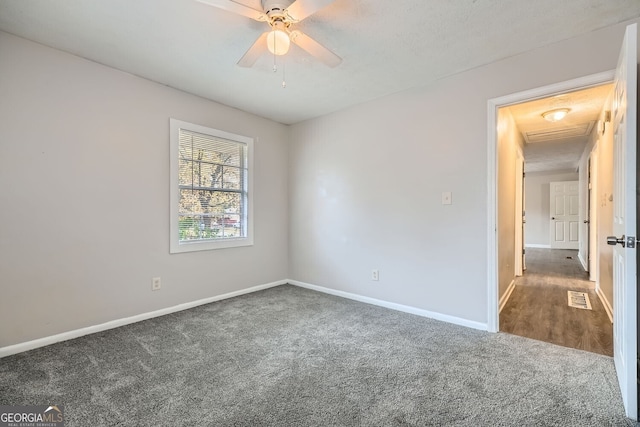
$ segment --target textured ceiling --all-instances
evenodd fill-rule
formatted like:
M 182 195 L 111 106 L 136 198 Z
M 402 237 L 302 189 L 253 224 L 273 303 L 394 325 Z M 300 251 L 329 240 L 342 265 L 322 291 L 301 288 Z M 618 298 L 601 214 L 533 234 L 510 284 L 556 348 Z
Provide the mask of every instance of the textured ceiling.
M 613 88 L 612 83 L 600 86 L 536 100 L 507 107 L 513 117 L 517 127 L 525 139 L 524 152 L 526 172 L 534 172 L 568 170 L 577 170 L 579 161 L 593 129 L 597 127 L 597 121 L 607 99 Z M 557 108 L 570 108 L 569 112 L 563 120 L 553 123 L 549 122 L 542 117 L 542 113 Z
M 273 58 L 264 54 L 252 69 L 237 67 L 236 62 L 265 29 L 265 24 L 192 0 L 1 0 L 0 5 L 0 29 L 178 89 L 280 122 L 289 124 L 319 116 L 392 93 L 427 84 L 440 78 L 632 18 L 640 16 L 640 0 L 508 0 L 400 1 L 366 0 L 337 0 L 299 24 L 298 28 L 342 57 L 343 61 L 337 68 L 328 68 L 294 46 L 285 59 L 287 89 L 282 88 L 282 72 L 272 72 Z M 237 0 L 248 6 L 260 8 L 259 0 Z

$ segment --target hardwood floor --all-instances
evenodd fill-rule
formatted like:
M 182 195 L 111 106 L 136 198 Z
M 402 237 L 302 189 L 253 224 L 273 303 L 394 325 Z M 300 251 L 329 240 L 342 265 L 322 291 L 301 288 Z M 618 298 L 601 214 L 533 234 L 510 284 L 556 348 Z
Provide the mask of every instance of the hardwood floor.
M 569 250 L 527 248 L 527 270 L 523 276 L 516 278 L 514 291 L 500 314 L 500 331 L 564 346 L 612 356 L 613 352 L 613 334 L 612 325 L 601 302 L 596 294 L 594 282 L 590 282 L 577 257 L 577 251 Z M 587 292 L 592 306 L 592 310 L 568 307 L 567 294 L 568 290 Z

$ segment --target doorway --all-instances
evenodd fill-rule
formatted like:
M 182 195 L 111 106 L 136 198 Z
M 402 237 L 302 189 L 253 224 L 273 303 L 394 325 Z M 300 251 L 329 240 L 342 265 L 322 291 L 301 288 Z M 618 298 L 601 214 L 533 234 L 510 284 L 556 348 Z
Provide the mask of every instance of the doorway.
M 505 128 L 499 134 L 499 180 L 515 179 L 515 270 L 511 272 L 505 258 L 509 251 L 501 250 L 500 280 L 508 280 L 510 273 L 514 276 L 500 303 L 500 331 L 587 351 L 613 356 L 613 333 L 611 313 L 605 307 L 606 295 L 596 292 L 596 282 L 590 280 L 589 246 L 590 218 L 597 216 L 591 212 L 590 194 L 593 186 L 590 165 L 597 152 L 592 152 L 600 136 L 601 122 L 607 107 L 611 102 L 612 84 L 606 84 L 557 94 L 499 108 L 498 119 Z M 505 230 L 504 211 L 509 210 L 509 184 L 498 181 L 500 230 Z M 508 175 L 510 143 L 516 155 L 516 169 L 513 178 Z M 562 119 L 543 119 L 547 111 L 560 111 L 567 116 Z M 529 268 L 525 272 L 520 268 L 525 252 L 529 258 Z M 570 305 L 575 298 L 581 298 L 585 305 Z M 525 211 L 527 217 L 520 226 L 517 221 L 520 214 L 524 219 Z M 498 246 L 505 246 L 504 231 Z M 525 175 L 527 179 L 526 189 L 523 183 Z M 524 160 L 524 173 L 520 164 Z
M 488 317 L 488 329 L 495 332 L 499 331 L 499 319 L 498 310 L 504 306 L 514 288 L 516 275 L 513 270 L 516 256 L 520 256 L 523 250 L 527 254 L 526 246 L 535 246 L 535 213 L 530 207 L 535 204 L 535 200 L 530 200 L 523 191 L 526 206 L 523 212 L 526 222 L 522 248 L 515 246 L 515 231 L 517 220 L 511 227 L 504 218 L 516 218 L 520 215 L 515 210 L 515 204 L 510 199 L 515 198 L 517 182 L 524 181 L 515 177 L 516 153 L 525 151 L 526 138 L 532 141 L 533 156 L 525 156 L 526 188 L 533 188 L 535 175 L 546 172 L 540 169 L 542 163 L 536 164 L 535 159 L 543 145 L 539 140 L 549 137 L 549 132 L 533 130 L 524 136 L 518 131 L 512 114 L 503 114 L 504 107 L 511 107 L 534 101 L 541 102 L 545 99 L 561 97 L 565 94 L 612 83 L 614 76 L 614 71 L 594 75 L 495 99 L 489 101 L 489 123 L 498 123 L 495 127 L 489 127 L 489 139 L 497 142 L 489 145 L 488 167 L 490 171 L 496 171 L 489 174 L 489 217 L 495 219 L 495 223 L 489 221 L 488 237 L 489 243 L 489 253 L 496 253 L 495 262 L 488 265 L 488 279 L 490 284 L 496 282 L 497 286 L 489 286 Z M 506 144 L 500 140 L 500 134 L 515 135 L 510 143 Z M 498 185 L 508 183 L 513 189 L 499 190 Z M 530 118 L 539 116 L 539 112 L 530 112 Z M 550 132 L 554 136 L 558 136 L 561 132 Z M 572 167 L 564 166 L 565 172 Z M 526 268 L 531 266 L 528 258 Z M 509 149 L 513 153 L 509 159 Z M 551 225 L 547 222 L 546 231 Z M 506 146 L 507 155 L 503 155 Z M 585 150 L 584 145 L 578 149 Z M 502 205 L 508 205 L 506 210 Z

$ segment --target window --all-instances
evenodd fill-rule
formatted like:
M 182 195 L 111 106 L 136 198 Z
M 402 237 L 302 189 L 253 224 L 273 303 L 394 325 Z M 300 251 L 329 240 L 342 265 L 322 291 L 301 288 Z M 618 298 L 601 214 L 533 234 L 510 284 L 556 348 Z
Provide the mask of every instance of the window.
M 251 213 L 251 193 L 252 153 L 253 139 L 173 119 L 170 119 L 171 179 L 170 253 L 174 253 L 253 245 L 253 229 Z

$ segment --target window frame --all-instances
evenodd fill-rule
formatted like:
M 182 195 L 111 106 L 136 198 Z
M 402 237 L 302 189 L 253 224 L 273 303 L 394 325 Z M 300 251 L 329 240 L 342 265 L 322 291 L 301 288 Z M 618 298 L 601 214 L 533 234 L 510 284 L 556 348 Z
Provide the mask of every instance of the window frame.
M 253 218 L 253 149 L 254 139 L 252 138 L 175 119 L 170 117 L 170 228 L 170 254 L 198 251 L 250 246 L 254 245 L 253 234 L 254 223 Z M 245 144 L 247 164 L 246 171 L 247 176 L 244 177 L 246 196 L 246 204 L 241 220 L 245 222 L 246 236 L 234 238 L 213 239 L 186 241 L 180 241 L 179 234 L 179 210 L 180 196 L 179 173 L 179 134 L 181 129 L 231 141 L 241 144 Z

